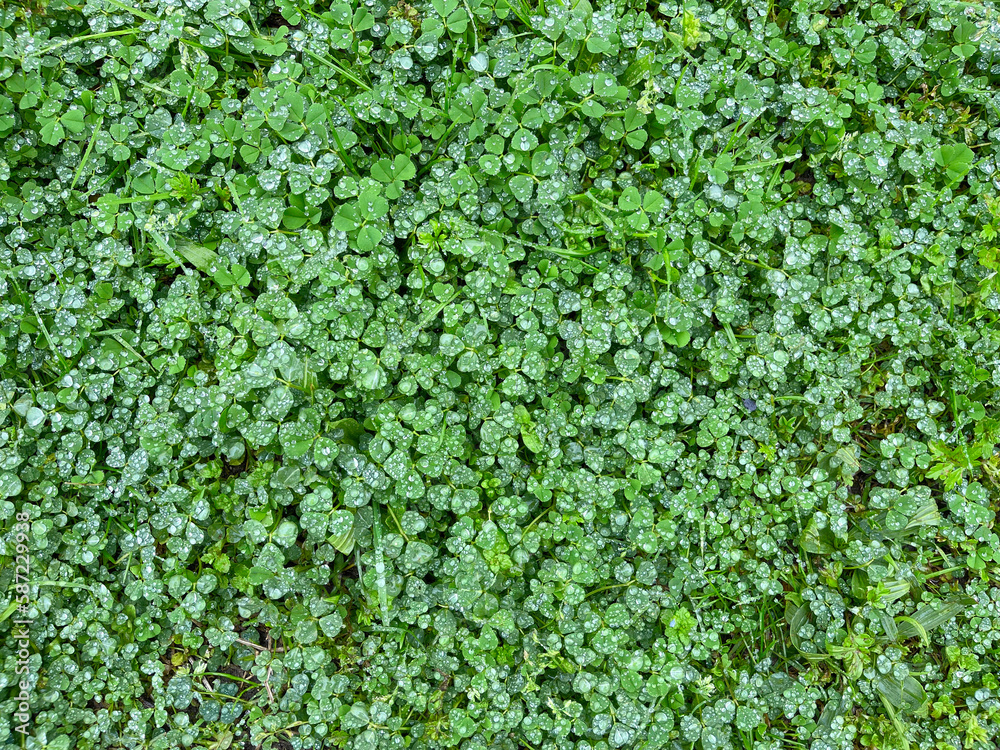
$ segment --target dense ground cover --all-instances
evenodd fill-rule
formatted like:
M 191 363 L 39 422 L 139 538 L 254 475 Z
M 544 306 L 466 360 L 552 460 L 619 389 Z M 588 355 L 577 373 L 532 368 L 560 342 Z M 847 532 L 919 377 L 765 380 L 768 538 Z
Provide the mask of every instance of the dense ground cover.
M 442 748 L 526 750 L 863 748 L 990 749 L 1000 743 L 1000 540 L 997 535 L 1000 268 L 998 170 L 1000 16 L 991 2 L 621 2 L 489 0 L 311 3 L 307 0 L 33 0 L 0 9 L 0 510 L 2 516 L 0 743 L 31 748 Z

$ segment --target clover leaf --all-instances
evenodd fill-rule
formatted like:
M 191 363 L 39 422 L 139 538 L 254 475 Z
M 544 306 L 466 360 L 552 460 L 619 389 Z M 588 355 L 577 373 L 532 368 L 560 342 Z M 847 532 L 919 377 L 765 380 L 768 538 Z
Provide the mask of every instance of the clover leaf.
M 970 170 L 976 154 L 965 144 L 944 144 L 937 149 L 934 154 L 935 161 L 938 166 L 944 168 L 949 183 L 959 182 Z
M 625 221 L 630 228 L 636 231 L 645 231 L 650 225 L 650 214 L 656 215 L 660 212 L 665 204 L 665 199 L 659 192 L 651 190 L 646 191 L 641 197 L 637 188 L 630 186 L 623 190 L 618 200 L 618 208 L 625 216 Z
M 416 174 L 416 167 L 405 154 L 397 154 L 393 160 L 381 159 L 372 166 L 371 174 L 373 178 L 386 185 L 385 194 L 388 199 L 393 200 L 399 197 L 402 191 L 404 182 L 413 178 Z

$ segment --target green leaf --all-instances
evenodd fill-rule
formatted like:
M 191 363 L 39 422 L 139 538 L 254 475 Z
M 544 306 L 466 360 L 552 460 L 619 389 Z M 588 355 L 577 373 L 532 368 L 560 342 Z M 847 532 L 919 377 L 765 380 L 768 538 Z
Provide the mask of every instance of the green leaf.
M 206 273 L 210 272 L 211 268 L 218 263 L 218 254 L 203 245 L 182 240 L 177 242 L 176 248 L 178 253 L 192 264 L 196 268 L 201 271 Z
M 654 214 L 660 211 L 665 204 L 665 199 L 659 192 L 650 190 L 646 192 L 643 197 L 642 206 L 643 211 Z
M 282 223 L 287 229 L 294 230 L 302 227 L 309 223 L 309 218 L 301 208 L 291 207 L 285 210 L 282 217 Z
M 973 151 L 964 144 L 944 144 L 935 151 L 935 161 L 939 167 L 943 167 L 950 182 L 955 182 L 961 179 L 970 171 L 975 155 Z
M 341 231 L 349 232 L 354 230 L 361 226 L 362 222 L 356 204 L 343 204 L 338 209 L 334 217 L 333 222 L 335 228 Z
M 907 618 L 898 626 L 898 634 L 900 638 L 905 639 L 920 637 L 926 639 L 929 632 L 945 624 L 958 615 L 965 609 L 965 605 L 958 602 L 946 602 L 937 607 L 927 604 L 921 605 L 912 617 Z
M 923 706 L 927 699 L 926 692 L 915 678 L 908 676 L 900 682 L 889 676 L 881 676 L 876 683 L 876 687 L 881 697 L 896 710 L 909 714 L 917 712 Z
M 249 570 L 248 579 L 252 585 L 257 585 L 265 583 L 273 579 L 274 575 L 271 571 L 261 567 L 254 567 Z
M 70 109 L 59 118 L 65 129 L 73 133 L 79 133 L 85 131 L 85 112 L 81 109 L 78 108 L 74 109 Z
M 640 149 L 644 147 L 647 141 L 648 136 L 645 130 L 635 130 L 627 133 L 625 137 L 627 145 L 634 149 Z
M 256 163 L 260 154 L 260 150 L 254 146 L 246 145 L 241 145 L 239 149 L 240 156 L 247 165 L 252 165 Z
M 825 555 L 833 553 L 835 549 L 833 542 L 833 535 L 828 528 L 820 529 L 817 521 L 814 515 L 808 522 L 801 535 L 800 542 L 803 549 L 810 554 Z
M 634 187 L 630 186 L 623 190 L 618 200 L 618 205 L 619 209 L 625 212 L 629 212 L 638 211 L 642 205 L 638 189 Z
M 416 176 L 416 167 L 406 155 L 400 154 L 394 158 L 394 167 L 395 179 L 402 180 L 409 180 Z
M 329 428 L 331 432 L 341 432 L 343 436 L 343 441 L 357 447 L 360 438 L 366 434 L 364 427 L 356 419 L 350 418 L 345 418 L 330 423 Z
M 375 227 L 371 226 L 363 226 L 358 233 L 357 241 L 358 249 L 364 252 L 371 252 L 382 239 L 383 233 Z
M 65 135 L 65 130 L 59 120 L 50 120 L 44 124 L 38 132 L 43 142 L 49 145 L 56 145 L 64 139 Z
M 348 555 L 353 551 L 355 543 L 355 534 L 354 515 L 347 510 L 335 511 L 331 518 L 329 526 L 331 533 L 327 540 L 335 549 L 343 554 Z

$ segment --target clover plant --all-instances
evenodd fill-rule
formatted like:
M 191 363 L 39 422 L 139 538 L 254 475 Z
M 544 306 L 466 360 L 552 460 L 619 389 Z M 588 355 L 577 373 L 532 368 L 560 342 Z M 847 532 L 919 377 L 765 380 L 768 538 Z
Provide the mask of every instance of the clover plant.
M 34 749 L 393 750 L 733 750 L 741 748 L 984 750 L 1000 744 L 1000 581 L 996 517 L 1000 487 L 1000 197 L 1000 12 L 993 1 L 674 0 L 342 0 L 25 0 L 0 7 L 0 705 L 0 744 Z M 29 583 L 14 577 L 27 554 Z

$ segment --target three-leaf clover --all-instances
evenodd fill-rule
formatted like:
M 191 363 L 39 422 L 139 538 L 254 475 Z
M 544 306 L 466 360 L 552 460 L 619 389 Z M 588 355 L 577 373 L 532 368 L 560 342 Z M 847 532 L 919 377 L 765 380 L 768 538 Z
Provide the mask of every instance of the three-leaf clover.
M 363 191 L 356 200 L 341 205 L 338 209 L 333 221 L 335 228 L 348 233 L 356 238 L 357 246 L 362 252 L 370 252 L 382 240 L 383 234 L 382 230 L 370 224 L 370 220 L 380 218 L 386 215 L 389 207 L 385 197 L 381 194 L 377 188 L 370 188 Z
M 45 121 L 40 129 L 39 134 L 43 142 L 49 145 L 58 145 L 66 136 L 66 131 L 73 133 L 80 133 L 85 129 L 84 112 L 81 108 L 71 109 L 56 118 L 38 118 Z
M 290 194 L 287 199 L 290 206 L 283 212 L 282 223 L 288 229 L 293 230 L 298 229 L 308 224 L 318 224 L 322 215 L 322 208 L 308 206 L 305 195 Z
M 392 201 L 399 198 L 402 193 L 404 182 L 416 176 L 416 168 L 412 161 L 404 154 L 397 154 L 392 161 L 386 158 L 378 160 L 371 168 L 371 177 L 385 185 L 385 196 Z
M 650 214 L 657 214 L 665 204 L 665 197 L 657 191 L 649 190 L 641 197 L 637 188 L 632 185 L 623 190 L 618 200 L 618 208 L 625 216 L 625 222 L 632 229 L 640 232 L 646 230 L 650 225 Z
M 333 6 L 329 12 L 325 15 L 331 18 L 337 26 L 330 31 L 330 43 L 334 48 L 346 50 L 352 49 L 358 34 L 373 28 L 376 20 L 364 5 L 353 11 L 349 3 L 340 3 Z
M 935 161 L 938 166 L 945 169 L 949 184 L 958 182 L 970 171 L 975 154 L 966 144 L 942 144 L 935 152 Z

